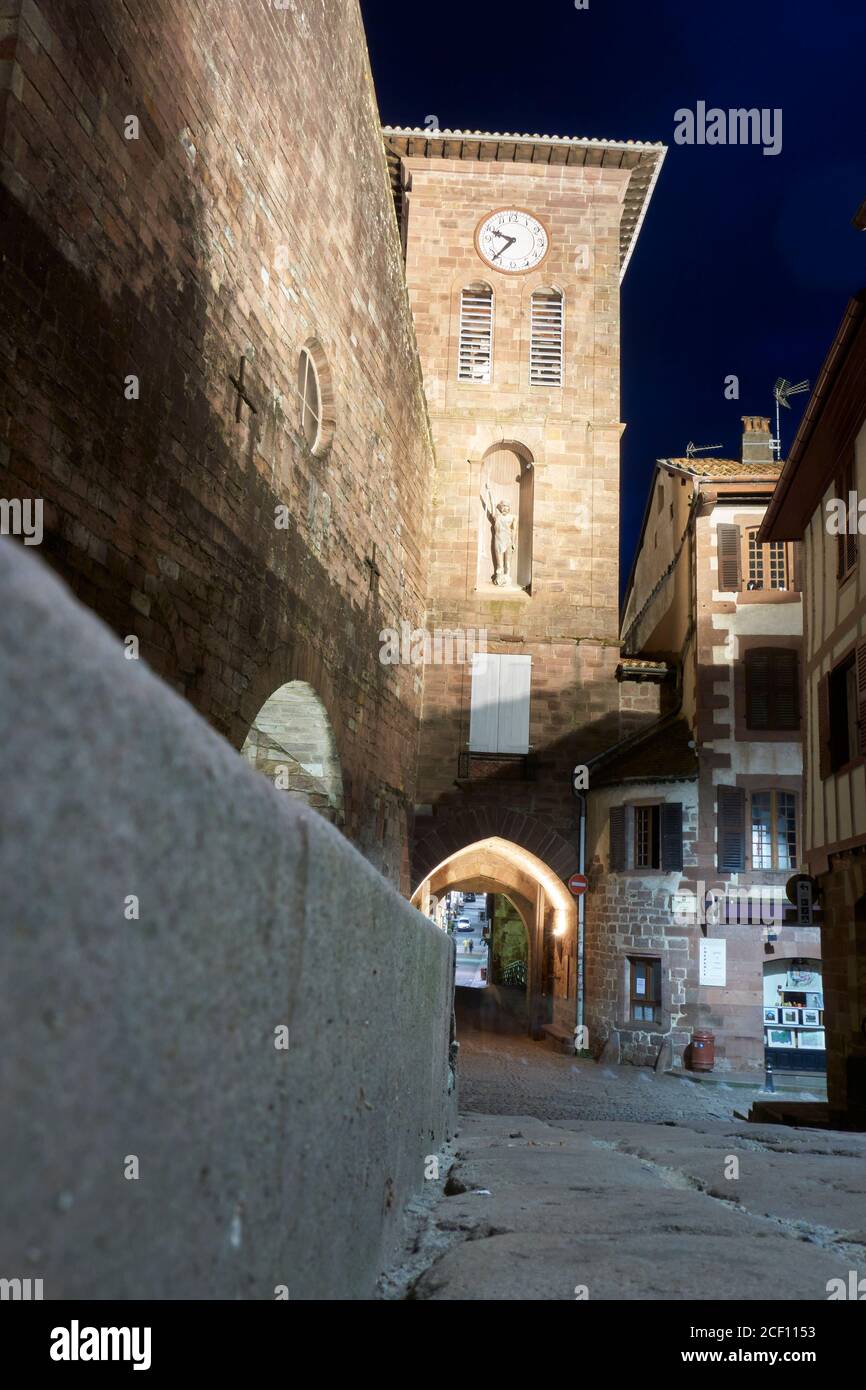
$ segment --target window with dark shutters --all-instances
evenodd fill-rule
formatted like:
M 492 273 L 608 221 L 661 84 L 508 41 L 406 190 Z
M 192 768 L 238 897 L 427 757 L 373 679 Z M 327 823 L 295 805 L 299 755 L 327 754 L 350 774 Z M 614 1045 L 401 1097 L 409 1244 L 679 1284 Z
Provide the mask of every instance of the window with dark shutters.
M 717 791 L 717 830 L 718 844 L 717 867 L 720 872 L 736 872 L 745 870 L 745 794 L 743 788 L 718 786 Z
M 830 776 L 832 768 L 831 728 L 830 711 L 830 675 L 824 675 L 819 680 L 817 689 L 819 761 L 819 775 L 823 780 Z
M 683 815 L 681 803 L 662 803 L 661 808 L 661 868 L 668 871 L 683 870 Z
M 611 807 L 610 814 L 610 839 L 609 864 L 610 872 L 620 872 L 625 870 L 626 846 L 625 806 Z
M 866 756 L 866 640 L 862 640 L 857 643 L 856 656 L 858 751 L 860 755 Z
M 721 524 L 717 527 L 719 586 L 719 590 L 739 590 L 741 583 L 741 534 L 739 525 Z
M 853 516 L 854 532 L 850 532 L 848 512 L 850 495 L 854 490 L 854 458 L 852 454 L 836 481 L 837 496 L 844 501 L 845 529 L 837 536 L 837 577 L 840 583 L 847 579 L 857 565 L 858 553 L 858 537 L 857 530 L 858 516 Z
M 797 650 L 789 648 L 749 648 L 745 655 L 746 725 L 751 730 L 781 731 L 798 730 L 800 723 L 799 698 L 799 663 Z

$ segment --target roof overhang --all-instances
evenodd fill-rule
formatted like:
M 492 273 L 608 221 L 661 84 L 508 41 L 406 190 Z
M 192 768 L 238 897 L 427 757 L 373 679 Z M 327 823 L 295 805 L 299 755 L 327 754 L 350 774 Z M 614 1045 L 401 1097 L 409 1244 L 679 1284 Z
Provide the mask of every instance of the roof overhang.
M 759 533 L 760 542 L 801 539 L 816 508 L 835 475 L 841 462 L 839 447 L 841 426 L 839 421 L 829 420 L 827 429 L 823 430 L 825 411 L 835 393 L 854 349 L 862 364 L 866 357 L 866 288 L 850 300 L 823 365 Z M 847 432 L 858 429 L 862 414 L 852 415 L 845 425 Z
M 620 228 L 620 282 L 625 274 L 667 151 L 663 144 L 634 141 L 615 141 L 590 138 L 507 134 L 384 126 L 383 136 L 393 191 L 399 219 L 402 211 L 403 186 L 401 164 L 402 158 L 455 159 L 476 162 L 498 162 L 511 165 L 525 163 L 566 168 L 579 167 L 609 168 L 630 171 Z

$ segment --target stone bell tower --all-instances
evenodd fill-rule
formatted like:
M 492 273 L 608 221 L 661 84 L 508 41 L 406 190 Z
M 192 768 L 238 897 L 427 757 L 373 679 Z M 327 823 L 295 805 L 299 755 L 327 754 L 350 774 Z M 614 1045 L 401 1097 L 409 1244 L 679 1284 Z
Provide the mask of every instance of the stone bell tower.
M 437 459 L 427 626 L 464 636 L 467 657 L 425 666 L 412 882 L 426 893 L 428 875 L 452 857 L 487 865 L 476 885 L 497 892 L 497 862 L 530 935 L 530 991 L 535 1019 L 567 1017 L 576 990 L 577 916 L 563 882 L 578 866 L 576 803 L 572 796 L 571 771 L 620 736 L 618 665 L 619 442 L 623 429 L 619 400 L 619 286 L 665 154 L 659 144 L 386 129 L 384 135 L 405 249 L 407 278 Z

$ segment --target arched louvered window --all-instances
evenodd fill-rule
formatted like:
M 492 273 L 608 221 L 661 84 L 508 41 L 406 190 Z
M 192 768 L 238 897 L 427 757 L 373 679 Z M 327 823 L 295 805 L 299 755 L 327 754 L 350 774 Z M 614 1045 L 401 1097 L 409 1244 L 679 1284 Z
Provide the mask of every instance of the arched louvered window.
M 493 291 L 487 284 L 477 282 L 461 290 L 458 362 L 458 381 L 490 383 L 492 371 Z
M 531 297 L 530 372 L 530 384 L 554 387 L 562 386 L 563 368 L 563 295 L 556 289 L 545 289 L 534 292 Z

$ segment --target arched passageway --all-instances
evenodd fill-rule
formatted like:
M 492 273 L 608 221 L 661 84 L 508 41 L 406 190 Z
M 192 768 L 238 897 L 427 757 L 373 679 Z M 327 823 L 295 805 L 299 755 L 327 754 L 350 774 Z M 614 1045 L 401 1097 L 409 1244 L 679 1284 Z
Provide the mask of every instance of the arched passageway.
M 284 684 L 271 694 L 254 719 L 240 752 L 255 769 L 267 776 L 277 788 L 308 804 L 334 823 L 341 824 L 343 817 L 343 788 L 340 764 L 333 732 L 323 703 L 311 685 L 304 681 L 294 680 Z
M 576 937 L 577 915 L 574 900 L 561 880 L 544 861 L 521 846 L 496 835 L 461 848 L 437 865 L 416 889 L 412 902 L 428 916 L 445 894 L 455 891 L 487 896 L 492 938 L 496 928 L 496 900 L 505 900 L 511 909 L 502 920 L 511 920 L 513 914 L 524 924 L 527 940 L 526 1000 L 525 1027 L 532 1037 L 539 1037 L 547 1024 L 571 1033 L 575 1027 L 577 984 Z

